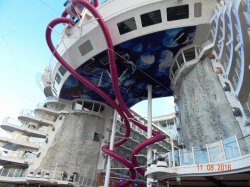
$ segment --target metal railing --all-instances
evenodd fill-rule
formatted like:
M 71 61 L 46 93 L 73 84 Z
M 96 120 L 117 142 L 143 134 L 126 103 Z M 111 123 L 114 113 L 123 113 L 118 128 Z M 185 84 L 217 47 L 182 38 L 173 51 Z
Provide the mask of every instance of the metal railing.
M 0 171 L 0 177 L 13 177 L 38 178 L 36 179 L 41 178 L 50 180 L 65 181 L 70 182 L 84 186 L 89 187 L 95 187 L 96 185 L 96 180 L 80 175 L 76 173 L 69 174 L 65 172 L 58 171 L 54 170 L 45 170 L 31 171 L 27 171 L 27 169 L 23 169 L 7 168 L 1 168 Z
M 26 169 L 22 169 L 8 168 L 4 168 L 4 167 L 0 169 L 0 176 L 3 177 L 24 177 L 27 170 Z
M 4 118 L 3 122 L 1 123 L 6 125 L 9 124 L 18 126 L 22 127 L 20 126 L 24 126 L 24 124 L 23 124 L 19 121 L 16 119 L 8 117 Z
M 18 115 L 21 116 L 27 116 L 40 120 L 44 120 L 54 123 L 55 121 L 55 117 L 50 115 L 43 114 L 35 115 L 34 111 L 32 110 L 21 110 L 20 114 Z
M 35 157 L 36 155 L 36 153 L 29 154 L 28 155 L 26 151 L 13 151 L 7 150 L 9 151 L 4 150 L 0 150 L 0 156 L 7 159 L 9 158 L 11 159 L 15 159 L 24 160 Z
M 225 161 L 242 157 L 242 156 L 250 154 L 250 135 L 240 139 L 237 139 L 236 135 L 210 144 L 208 144 L 201 146 L 193 147 L 190 149 L 176 149 L 173 151 L 163 154 L 165 153 L 158 153 L 155 157 L 155 165 L 159 159 L 160 160 L 162 165 L 163 161 L 164 163 L 164 167 L 170 167 L 168 168 L 179 166 L 183 166 L 201 164 L 211 163 Z
M 0 176 L 7 177 L 20 177 L 37 178 L 37 179 L 41 178 L 51 180 L 73 182 L 71 183 L 77 184 L 88 187 L 95 187 L 96 185 L 96 180 L 82 176 L 76 173 L 68 174 L 69 173 L 54 170 L 45 170 L 33 171 L 29 171 L 22 169 L 16 169 L 2 168 L 1 171 Z
M 12 119 L 14 118 L 7 117 L 6 119 L 5 117 L 2 123 L 3 125 L 7 125 L 16 126 L 20 128 L 20 127 L 25 129 L 27 130 L 34 131 L 38 133 L 48 133 L 46 132 L 48 131 L 44 130 L 33 128 L 28 127 L 28 123 L 22 123 L 16 119 Z

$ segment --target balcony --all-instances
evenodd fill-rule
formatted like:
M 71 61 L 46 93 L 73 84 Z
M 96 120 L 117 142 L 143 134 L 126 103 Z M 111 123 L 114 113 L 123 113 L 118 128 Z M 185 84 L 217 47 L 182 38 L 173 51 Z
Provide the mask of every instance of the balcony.
M 27 154 L 26 156 L 24 151 L 11 151 L 1 150 L 0 155 L 0 165 L 4 166 L 7 165 L 9 167 L 22 167 L 27 168 L 28 166 L 28 162 L 27 162 L 30 158 Z
M 28 171 L 27 169 L 3 168 L 1 169 L 0 170 L 0 180 L 8 183 L 29 184 L 41 184 L 48 186 L 96 186 L 96 181 L 76 173 L 68 173 L 64 171 L 59 171 L 55 168 L 51 170 L 46 170 Z
M 151 165 L 147 170 L 146 175 L 151 175 L 157 179 L 166 179 L 177 176 L 199 176 L 218 175 L 236 173 L 242 172 L 250 170 L 250 135 L 245 137 L 238 140 L 236 136 L 233 136 L 223 140 L 202 146 L 197 147 L 193 147 L 190 149 L 176 149 L 173 151 L 165 154 L 161 154 L 161 158 L 159 164 L 158 163 L 157 158 L 155 164 L 151 164 Z M 161 163 L 164 162 L 164 164 Z
M 34 122 L 40 125 L 50 126 L 54 126 L 55 120 L 56 118 L 53 116 L 48 115 L 44 114 L 40 115 L 35 115 L 33 111 L 29 110 L 22 110 L 19 115 L 18 118 L 18 120 L 26 122 Z
M 44 131 L 39 130 L 31 129 L 23 125 L 23 124 L 16 120 L 11 118 L 5 118 L 0 126 L 1 126 L 1 128 L 7 131 L 11 132 L 16 131 L 20 132 L 25 135 L 30 137 L 45 138 L 46 138 L 47 133 Z
M 204 41 L 200 47 L 191 45 L 183 48 L 177 53 L 173 61 L 173 63 L 170 69 L 170 74 L 169 72 L 171 83 L 171 88 L 172 90 L 176 90 L 176 89 L 180 84 L 182 77 L 188 73 L 194 66 L 211 53 L 214 45 L 214 43 L 209 40 L 205 41 L 205 43 Z
M 0 137 L 0 143 L 3 145 L 2 148 L 15 151 L 18 150 L 22 149 L 26 149 L 31 150 L 38 151 L 40 147 L 40 143 L 38 142 L 32 142 L 28 139 L 24 137 L 19 136 L 21 135 L 14 137 L 10 137 L 13 135 L 11 134 L 8 136 L 4 137 Z

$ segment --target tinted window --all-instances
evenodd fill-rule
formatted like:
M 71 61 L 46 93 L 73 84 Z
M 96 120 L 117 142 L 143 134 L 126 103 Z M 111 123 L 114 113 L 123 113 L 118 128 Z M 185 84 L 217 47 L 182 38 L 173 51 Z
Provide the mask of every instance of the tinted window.
M 188 61 L 192 60 L 196 58 L 195 52 L 195 48 L 189 48 L 191 49 L 184 50 L 184 54 L 186 61 Z
M 130 18 L 117 24 L 119 31 L 119 32 L 121 35 L 132 31 L 137 29 L 137 28 L 134 17 Z
M 100 104 L 96 103 L 94 105 L 94 109 L 92 109 L 96 112 L 99 112 L 100 106 Z
M 59 74 L 57 73 L 55 77 L 56 82 L 59 84 L 61 80 L 61 78 Z
M 83 108 L 88 110 L 92 111 L 93 103 L 89 101 L 84 101 Z
M 194 6 L 194 17 L 201 17 L 202 15 L 202 5 L 199 1 L 199 3 L 195 3 Z
M 161 11 L 159 10 L 155 10 L 157 11 L 154 11 L 147 13 L 141 15 L 141 18 L 142 26 L 145 27 L 152 25 L 157 24 L 162 22 Z
M 62 76 L 66 73 L 67 70 L 61 65 L 59 68 L 59 72 L 60 72 Z
M 179 61 L 179 66 L 181 66 L 185 63 L 184 62 L 182 54 L 180 54 L 177 59 L 178 63 Z
M 90 41 L 91 40 L 88 40 L 80 46 L 79 47 L 80 52 L 82 56 L 86 55 L 88 53 L 92 50 L 93 50 L 93 47 Z
M 167 8 L 167 19 L 168 21 L 172 21 L 176 20 L 185 19 L 189 18 L 189 5 L 181 5 L 183 6 L 179 6 Z

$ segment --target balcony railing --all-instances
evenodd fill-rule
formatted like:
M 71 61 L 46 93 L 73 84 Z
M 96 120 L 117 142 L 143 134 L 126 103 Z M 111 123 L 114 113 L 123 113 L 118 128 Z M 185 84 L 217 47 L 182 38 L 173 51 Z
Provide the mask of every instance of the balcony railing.
M 38 153 L 33 153 L 22 151 L 13 151 L 7 150 L 9 151 L 4 150 L 0 150 L 0 156 L 5 158 L 8 159 L 8 158 L 13 159 L 25 160 L 29 158 L 35 157 L 37 154 Z
M 18 128 L 22 128 L 29 131 L 29 130 L 34 132 L 41 133 L 48 133 L 46 132 L 48 131 L 34 128 L 29 128 L 27 125 L 26 123 L 26 125 L 22 123 L 16 119 L 15 119 L 8 117 L 6 119 L 5 117 L 2 123 L 2 125 L 4 125 L 9 126 L 7 125 L 14 127 L 16 126 Z
M 34 111 L 30 110 L 22 110 L 19 115 L 20 116 L 27 116 L 38 120 L 42 120 L 40 121 L 44 120 L 54 123 L 55 121 L 55 117 L 50 115 L 43 114 L 35 115 Z
M 6 168 L 1 168 L 0 171 L 0 177 L 23 177 L 25 175 L 26 171 L 26 169 L 22 169 Z
M 5 117 L 2 123 L 3 124 L 7 124 L 5 125 L 10 124 L 22 127 L 23 126 L 25 125 L 23 124 L 19 121 L 17 119 L 9 118 L 11 117 L 6 117 L 6 119 Z
M 4 168 L 1 169 L 0 170 L 0 178 L 3 177 L 22 177 L 26 179 L 28 178 L 41 179 L 47 179 L 49 183 L 50 182 L 54 180 L 60 182 L 58 181 L 67 182 L 68 185 L 68 181 L 69 182 L 80 185 L 85 186 L 91 187 L 95 187 L 96 185 L 96 180 L 93 180 L 84 176 L 82 176 L 76 173 L 69 174 L 65 172 L 60 171 L 54 170 L 46 170 L 32 171 L 28 171 L 25 169 Z
M 157 160 L 161 160 L 161 165 L 163 160 L 164 164 L 164 167 L 170 167 L 168 168 L 174 167 L 192 165 L 211 163 L 217 162 L 221 162 L 241 157 L 250 154 L 250 135 L 238 140 L 236 136 L 234 136 L 230 137 L 223 140 L 197 147 L 193 147 L 190 149 L 175 149 L 174 151 L 164 154 L 162 153 L 157 155 L 155 159 L 154 159 L 157 164 Z

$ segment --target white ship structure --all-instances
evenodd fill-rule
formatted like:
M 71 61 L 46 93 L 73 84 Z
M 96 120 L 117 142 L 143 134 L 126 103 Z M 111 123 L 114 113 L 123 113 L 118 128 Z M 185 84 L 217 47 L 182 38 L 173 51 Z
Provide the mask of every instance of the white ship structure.
M 55 61 L 53 65 L 46 68 L 41 79 L 47 101 L 39 103 L 33 111 L 22 110 L 17 119 L 5 118 L 0 127 L 7 132 L 0 139 L 1 145 L 0 166 L 0 186 L 12 187 L 35 186 L 116 187 L 131 186 L 165 186 L 170 187 L 181 186 L 185 187 L 212 186 L 250 186 L 250 52 L 250 0 L 126 0 L 106 0 L 105 2 L 81 0 L 68 0 L 62 13 L 48 24 L 46 31 L 46 41 Z M 152 117 L 152 98 L 174 97 L 175 113 Z M 148 115 L 143 117 L 129 108 L 143 100 L 148 100 Z M 62 28 L 59 43 L 52 43 L 54 30 L 59 24 Z M 163 112 L 168 107 L 163 104 L 160 108 Z

